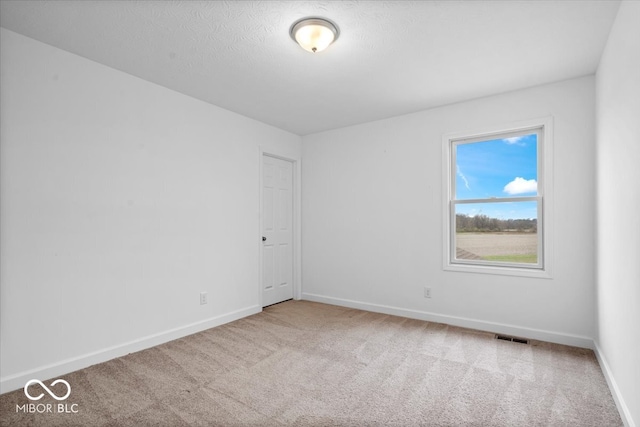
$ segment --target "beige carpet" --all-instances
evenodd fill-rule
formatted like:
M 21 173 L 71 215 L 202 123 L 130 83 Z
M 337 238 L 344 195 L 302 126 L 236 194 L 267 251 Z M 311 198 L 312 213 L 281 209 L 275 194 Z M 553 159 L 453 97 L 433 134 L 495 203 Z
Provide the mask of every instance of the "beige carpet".
M 62 376 L 71 385 L 72 393 L 66 401 L 77 413 L 16 414 L 16 406 L 29 402 L 21 390 L 0 396 L 1 422 L 3 426 L 187 426 L 383 426 L 622 426 L 621 421 L 593 351 L 538 342 L 528 345 L 494 340 L 492 334 L 432 323 L 303 301 L 290 301 L 267 308 L 262 313 L 153 348 Z M 58 404 L 47 394 L 39 403 Z M 43 390 L 36 385 L 30 389 L 35 395 Z

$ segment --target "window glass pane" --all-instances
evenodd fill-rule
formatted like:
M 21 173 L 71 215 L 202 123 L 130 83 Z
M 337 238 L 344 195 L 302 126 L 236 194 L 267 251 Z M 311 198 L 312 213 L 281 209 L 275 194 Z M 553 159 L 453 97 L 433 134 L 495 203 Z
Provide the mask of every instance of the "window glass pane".
M 533 133 L 518 136 L 479 142 L 465 143 L 455 143 L 456 166 L 455 199 L 481 199 L 507 197 L 530 196 L 537 196 L 537 134 Z
M 537 206 L 538 202 L 534 201 L 514 202 L 478 203 L 455 204 L 455 211 L 456 222 L 455 227 L 455 260 L 482 260 L 492 262 L 538 264 L 538 229 Z

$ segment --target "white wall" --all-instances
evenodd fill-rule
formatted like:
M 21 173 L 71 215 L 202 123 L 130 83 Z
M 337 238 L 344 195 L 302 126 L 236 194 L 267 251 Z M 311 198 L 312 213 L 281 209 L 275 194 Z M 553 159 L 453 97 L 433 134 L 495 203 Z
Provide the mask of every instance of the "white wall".
M 598 330 L 597 340 L 601 357 L 610 376 L 612 388 L 627 418 L 628 425 L 640 425 L 640 200 L 640 93 L 640 2 L 626 1 L 621 4 L 597 73 L 597 159 L 598 181 L 597 213 L 598 269 L 597 273 L 598 317 Z
M 300 158 L 300 137 L 224 110 L 2 29 L 1 36 L 1 183 L 0 364 L 2 392 L 21 387 L 32 377 L 46 378 L 259 311 L 259 148 L 291 158 Z M 209 305 L 199 305 L 199 292 L 208 291 Z
M 303 137 L 303 298 L 391 313 L 590 347 L 595 332 L 594 235 L 594 77 L 585 77 L 563 82 L 485 98 L 365 124 Z M 442 135 L 549 116 L 554 117 L 555 207 L 553 244 L 555 253 L 552 279 L 528 278 L 443 271 L 442 212 Z M 432 288 L 432 299 L 423 298 L 423 288 L 426 284 Z

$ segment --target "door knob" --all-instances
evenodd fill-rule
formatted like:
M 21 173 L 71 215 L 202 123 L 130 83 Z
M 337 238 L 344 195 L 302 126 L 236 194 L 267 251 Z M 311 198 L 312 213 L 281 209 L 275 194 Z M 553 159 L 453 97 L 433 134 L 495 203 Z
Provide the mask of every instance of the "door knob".
M 268 239 L 264 236 L 262 236 L 262 240 L 263 242 L 267 240 Z

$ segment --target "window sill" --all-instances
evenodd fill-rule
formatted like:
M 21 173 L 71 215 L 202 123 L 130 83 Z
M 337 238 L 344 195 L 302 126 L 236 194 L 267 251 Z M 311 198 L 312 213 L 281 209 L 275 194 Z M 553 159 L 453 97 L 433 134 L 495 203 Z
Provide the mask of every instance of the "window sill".
M 480 265 L 476 265 L 457 263 L 446 263 L 443 268 L 446 271 L 499 275 L 513 276 L 535 278 L 548 279 L 552 278 L 550 271 L 543 269 L 523 268 L 498 266 Z

